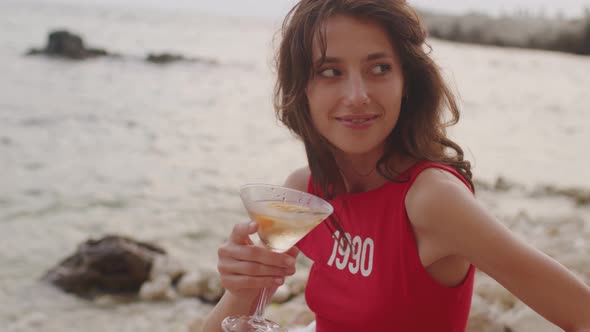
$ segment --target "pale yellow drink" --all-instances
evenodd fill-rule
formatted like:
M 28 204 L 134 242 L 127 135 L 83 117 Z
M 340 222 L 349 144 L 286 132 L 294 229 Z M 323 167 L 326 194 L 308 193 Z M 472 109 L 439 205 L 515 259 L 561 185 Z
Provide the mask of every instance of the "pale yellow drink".
M 299 205 L 295 203 L 279 202 L 266 202 L 258 205 L 256 211 L 250 211 L 250 215 L 254 221 L 258 223 L 258 234 L 264 245 L 270 248 L 274 251 L 284 252 L 294 245 L 312 229 L 324 220 L 328 214 L 324 211 L 315 211 L 305 206 Z
M 262 184 L 248 184 L 240 187 L 240 197 L 252 220 L 258 223 L 258 235 L 263 244 L 268 248 L 276 252 L 283 252 L 289 249 L 333 212 L 333 207 L 321 198 L 308 193 L 284 187 Z M 261 331 L 286 332 L 286 329 L 282 328 L 276 323 L 261 316 L 269 293 L 265 287 L 259 297 L 255 313 L 251 316 L 237 315 L 226 317 L 221 324 L 224 331 L 228 332 Z

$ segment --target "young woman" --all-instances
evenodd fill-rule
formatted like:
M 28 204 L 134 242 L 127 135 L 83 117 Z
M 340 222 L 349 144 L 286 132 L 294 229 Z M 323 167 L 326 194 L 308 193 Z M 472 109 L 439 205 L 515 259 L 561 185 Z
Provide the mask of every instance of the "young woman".
M 207 319 L 203 331 L 220 331 L 220 321 L 228 315 L 252 313 L 261 287 L 276 287 L 295 271 L 294 262 L 299 250 L 314 261 L 306 289 L 307 303 L 316 314 L 317 332 L 350 331 L 464 331 L 469 313 L 475 267 L 488 274 L 545 318 L 567 331 L 590 331 L 590 289 L 559 264 L 515 237 L 474 199 L 471 170 L 460 147 L 446 136 L 444 128 L 457 122 L 459 114 L 455 100 L 425 48 L 426 33 L 414 11 L 402 0 L 303 0 L 288 14 L 283 27 L 283 37 L 277 60 L 278 76 L 276 94 L 277 113 L 282 122 L 304 142 L 309 165 L 293 172 L 286 181 L 286 186 L 318 195 L 330 201 L 335 209 L 334 217 L 315 229 L 286 254 L 275 253 L 252 245 L 248 235 L 256 233 L 256 223 L 243 223 L 235 226 L 228 241 L 220 247 L 218 268 L 226 293 Z

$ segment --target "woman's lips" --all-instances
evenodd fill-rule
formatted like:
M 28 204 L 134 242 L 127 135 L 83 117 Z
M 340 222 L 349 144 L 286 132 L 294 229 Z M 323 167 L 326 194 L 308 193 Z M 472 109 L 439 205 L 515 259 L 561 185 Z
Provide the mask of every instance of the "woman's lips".
M 379 115 L 371 114 L 360 114 L 356 115 L 352 115 L 338 116 L 334 117 L 336 121 L 348 128 L 355 129 L 365 129 L 369 127 L 374 124 Z

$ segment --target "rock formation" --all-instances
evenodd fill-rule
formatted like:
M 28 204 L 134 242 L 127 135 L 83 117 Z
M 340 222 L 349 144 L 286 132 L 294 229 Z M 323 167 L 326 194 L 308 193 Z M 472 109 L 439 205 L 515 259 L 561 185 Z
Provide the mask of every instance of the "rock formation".
M 79 245 L 76 252 L 47 272 L 43 279 L 51 283 L 67 292 L 76 294 L 83 297 L 91 297 L 95 295 L 107 293 L 133 293 L 138 292 L 142 284 L 149 278 L 155 256 L 167 254 L 164 250 L 154 245 L 133 240 L 129 238 L 118 236 L 107 236 L 99 240 L 89 240 Z
M 43 55 L 54 56 L 71 59 L 81 60 L 94 57 L 110 55 L 105 49 L 91 48 L 86 48 L 83 39 L 77 35 L 65 30 L 51 31 L 48 37 L 47 44 L 44 49 L 31 49 L 26 55 Z

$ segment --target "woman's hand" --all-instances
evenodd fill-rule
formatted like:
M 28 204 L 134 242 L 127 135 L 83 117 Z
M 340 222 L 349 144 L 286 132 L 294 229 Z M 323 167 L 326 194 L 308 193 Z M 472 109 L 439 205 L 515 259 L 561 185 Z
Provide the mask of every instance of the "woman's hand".
M 257 231 L 258 225 L 254 222 L 235 224 L 229 238 L 218 250 L 218 263 L 217 267 L 220 274 L 222 286 L 235 297 L 254 300 L 257 296 L 261 288 L 276 288 L 284 283 L 284 278 L 295 273 L 295 259 L 299 251 L 295 246 L 284 253 L 276 253 L 266 248 L 254 245 L 249 236 Z

